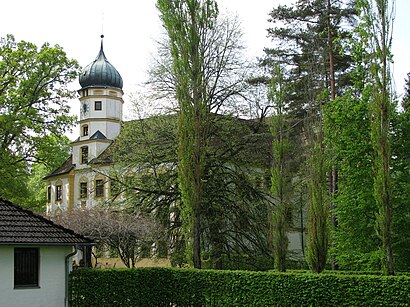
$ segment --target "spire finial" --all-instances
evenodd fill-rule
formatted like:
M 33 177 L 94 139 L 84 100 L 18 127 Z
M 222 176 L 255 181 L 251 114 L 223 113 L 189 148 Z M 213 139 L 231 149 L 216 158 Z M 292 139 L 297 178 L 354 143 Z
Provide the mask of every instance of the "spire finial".
M 101 51 L 103 51 L 103 41 L 104 35 L 102 34 L 100 35 L 101 41 Z
M 103 40 L 104 36 L 102 33 L 100 36 L 101 40 L 101 44 L 99 54 L 97 56 L 96 60 L 100 59 L 104 59 L 106 60 L 103 48 Z

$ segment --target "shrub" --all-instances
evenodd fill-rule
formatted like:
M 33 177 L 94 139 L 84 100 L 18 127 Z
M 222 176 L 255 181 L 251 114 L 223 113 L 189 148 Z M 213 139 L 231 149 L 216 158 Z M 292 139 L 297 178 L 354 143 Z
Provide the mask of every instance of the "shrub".
M 259 272 L 237 271 L 221 271 L 167 268 L 143 268 L 128 270 L 98 270 L 86 269 L 74 271 L 71 275 L 72 306 L 251 306 L 408 306 L 410 299 L 410 276 L 399 276 L 391 277 L 371 275 L 359 275 L 292 273 Z

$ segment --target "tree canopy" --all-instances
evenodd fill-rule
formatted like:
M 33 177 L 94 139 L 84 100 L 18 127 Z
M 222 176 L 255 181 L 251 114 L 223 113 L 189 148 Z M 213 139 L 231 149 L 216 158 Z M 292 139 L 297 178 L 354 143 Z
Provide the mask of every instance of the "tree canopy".
M 55 159 L 49 159 L 54 152 L 49 149 L 58 143 L 55 139 L 60 137 L 72 127 L 74 119 L 69 113 L 69 99 L 75 97 L 75 93 L 67 85 L 77 77 L 79 67 L 76 61 L 68 58 L 60 46 L 51 46 L 46 43 L 39 48 L 34 44 L 24 41 L 17 42 L 11 34 L 5 38 L 0 39 L 0 197 L 11 199 L 17 195 L 23 195 L 23 191 L 27 190 L 27 175 L 34 163 L 43 163 L 53 168 Z

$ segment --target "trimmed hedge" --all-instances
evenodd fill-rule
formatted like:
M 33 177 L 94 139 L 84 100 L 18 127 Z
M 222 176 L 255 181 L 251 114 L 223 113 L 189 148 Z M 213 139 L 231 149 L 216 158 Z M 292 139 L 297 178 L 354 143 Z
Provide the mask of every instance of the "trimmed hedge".
M 235 271 L 223 271 L 165 268 L 142 268 L 130 270 L 121 269 L 105 270 L 84 269 L 73 271 L 70 277 L 72 306 L 223 306 L 410 306 L 410 280 L 408 276 L 389 277 L 385 276 L 357 275 L 314 274 Z

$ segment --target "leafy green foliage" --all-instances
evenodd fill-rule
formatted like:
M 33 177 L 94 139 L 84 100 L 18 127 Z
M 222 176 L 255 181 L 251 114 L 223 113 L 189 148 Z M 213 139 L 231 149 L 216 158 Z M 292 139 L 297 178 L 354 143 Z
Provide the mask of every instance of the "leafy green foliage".
M 117 306 L 248 306 L 338 306 L 342 305 L 353 306 L 388 306 L 393 304 L 397 306 L 406 306 L 410 299 L 410 277 L 406 276 L 392 277 L 361 275 L 290 273 L 268 273 L 237 271 L 233 272 L 227 271 L 195 270 L 159 268 L 146 268 L 130 270 L 95 270 L 83 269 L 72 272 L 70 278 L 72 306 Z
M 334 156 L 332 161 L 339 171 L 339 190 L 336 197 L 336 214 L 338 222 L 338 226 L 333 233 L 334 246 L 332 251 L 335 255 L 340 268 L 345 269 L 371 270 L 380 268 L 380 256 L 378 251 L 380 242 L 375 233 L 375 215 L 377 211 L 373 194 L 372 162 L 373 158 L 370 139 L 369 112 L 369 95 L 360 98 L 354 98 L 353 92 L 349 91 L 325 107 L 325 125 L 326 145 L 332 148 Z
M 393 11 L 388 0 L 366 0 L 358 2 L 356 6 L 361 13 L 362 20 L 367 27 L 368 33 L 364 33 L 364 39 L 368 41 L 368 46 L 369 51 L 367 59 L 370 64 L 370 81 L 373 85 L 373 92 L 370 106 L 371 118 L 370 124 L 371 130 L 371 137 L 374 155 L 373 165 L 374 175 L 374 197 L 378 210 L 376 217 L 376 230 L 381 239 L 382 244 L 381 253 L 383 254 L 382 261 L 386 274 L 393 275 L 394 271 L 392 244 L 392 213 L 391 162 L 390 131 L 392 113 L 394 109 L 392 101 L 392 93 L 390 75 L 391 52 L 392 36 Z
M 66 87 L 77 75 L 79 66 L 75 60 L 68 59 L 65 53 L 60 46 L 51 47 L 48 43 L 38 48 L 33 44 L 25 41 L 17 42 L 11 34 L 0 40 L 0 196 L 12 200 L 17 195 L 25 196 L 28 191 L 24 186 L 32 163 L 37 162 L 46 162 L 53 154 L 52 150 L 50 154 L 47 147 L 53 144 L 55 137 L 63 135 L 72 125 L 74 118 L 69 115 L 68 99 L 75 97 L 75 92 L 70 90 Z M 52 167 L 56 157 L 52 157 L 50 163 Z
M 393 127 L 394 133 L 392 137 L 392 149 L 393 157 L 392 161 L 393 211 L 393 241 L 392 245 L 395 258 L 395 265 L 399 271 L 410 271 L 410 259 L 408 256 L 410 253 L 410 234 L 408 230 L 410 227 L 410 207 L 408 203 L 410 190 L 410 161 L 409 157 L 410 147 L 410 114 L 408 108 L 406 111 L 399 114 L 394 114 L 393 119 Z
M 404 110 L 407 111 L 409 110 L 410 106 L 410 73 L 408 73 L 405 85 L 405 93 L 401 104 Z
M 269 70 L 273 74 L 277 64 L 285 66 L 284 82 L 288 89 L 285 99 L 286 103 L 283 111 L 288 116 L 292 116 L 296 124 L 291 126 L 293 130 L 299 132 L 299 140 L 295 138 L 292 142 L 299 141 L 299 152 L 295 155 L 299 161 L 305 160 L 306 164 L 300 164 L 299 178 L 303 178 L 303 185 L 307 185 L 308 197 L 308 233 L 309 237 L 307 258 L 313 271 L 319 272 L 324 269 L 326 262 L 329 231 L 327 226 L 329 199 L 326 190 L 326 174 L 328 166 L 325 162 L 324 136 L 322 129 L 322 105 L 326 103 L 337 94 L 342 93 L 350 81 L 348 75 L 351 64 L 351 58 L 348 50 L 344 46 L 352 29 L 351 24 L 355 16 L 355 12 L 352 1 L 331 1 L 299 0 L 293 5 L 279 5 L 270 12 L 272 27 L 268 29 L 268 36 L 273 40 L 273 47 L 265 49 L 266 57 L 261 61 L 261 65 Z M 298 134 L 292 131 L 291 138 Z
M 48 135 L 44 137 L 41 144 L 37 149 L 37 162 L 32 164 L 29 171 L 29 177 L 25 181 L 28 192 L 28 196 L 21 195 L 23 194 L 14 195 L 16 202 L 31 209 L 40 213 L 43 213 L 47 202 L 46 187 L 46 183 L 43 178 L 63 163 L 69 156 L 69 150 L 71 141 L 65 136 Z

